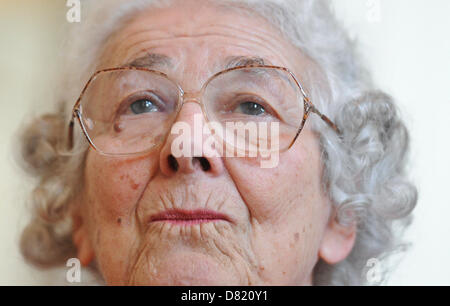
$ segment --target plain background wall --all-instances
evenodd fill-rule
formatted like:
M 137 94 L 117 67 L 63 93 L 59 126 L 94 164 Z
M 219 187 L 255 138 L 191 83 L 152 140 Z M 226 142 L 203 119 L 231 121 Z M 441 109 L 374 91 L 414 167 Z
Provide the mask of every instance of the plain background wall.
M 448 193 L 450 180 L 450 136 L 450 0 L 334 0 L 337 13 L 353 37 L 358 40 L 361 53 L 367 62 L 379 87 L 395 97 L 410 130 L 412 138 L 411 163 L 411 176 L 419 187 L 419 202 L 414 214 L 415 220 L 406 237 L 414 244 L 388 282 L 392 285 L 450 285 L 450 201 Z M 61 41 L 60 25 L 65 22 L 66 9 L 64 0 L 0 0 L 0 196 L 0 285 L 41 284 L 44 276 L 39 272 L 23 263 L 17 247 L 20 230 L 27 222 L 26 201 L 34 180 L 25 177 L 15 161 L 14 140 L 20 125 L 31 117 L 50 110 L 49 102 L 52 98 L 52 84 L 54 61 L 58 54 Z M 64 279 L 61 271 L 54 271 L 53 278 Z

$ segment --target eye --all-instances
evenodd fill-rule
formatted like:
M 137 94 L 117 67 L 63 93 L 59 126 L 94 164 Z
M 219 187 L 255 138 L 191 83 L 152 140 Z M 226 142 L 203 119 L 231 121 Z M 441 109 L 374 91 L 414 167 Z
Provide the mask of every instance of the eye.
M 140 114 L 144 113 L 157 112 L 159 109 L 153 102 L 146 99 L 142 99 L 135 102 L 130 105 L 131 111 L 135 114 Z
M 247 115 L 256 116 L 260 116 L 266 113 L 266 111 L 264 107 L 260 104 L 254 102 L 248 101 L 240 104 L 239 105 L 236 109 L 236 111 L 240 112 Z
M 158 96 L 153 93 L 149 93 L 144 96 L 137 99 L 134 102 L 130 104 L 130 110 L 131 110 L 133 114 L 139 114 L 156 112 L 161 111 L 161 106 L 164 105 L 163 101 Z

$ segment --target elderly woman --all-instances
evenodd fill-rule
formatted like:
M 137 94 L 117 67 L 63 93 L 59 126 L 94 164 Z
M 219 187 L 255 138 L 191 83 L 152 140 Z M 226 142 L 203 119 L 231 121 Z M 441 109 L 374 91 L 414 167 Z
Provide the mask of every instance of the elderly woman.
M 81 24 L 71 24 L 63 76 L 59 85 L 59 111 L 39 118 L 24 132 L 22 153 L 28 169 L 40 178 L 33 195 L 34 216 L 22 235 L 21 248 L 26 259 L 38 265 L 54 265 L 75 255 L 83 265 L 94 267 L 108 285 L 272 285 L 361 284 L 367 282 L 367 267 L 372 259 L 382 260 L 401 245 L 400 233 L 410 223 L 410 214 L 416 203 L 416 190 L 405 177 L 405 161 L 408 148 L 408 135 L 391 98 L 375 88 L 355 53 L 354 46 L 333 16 L 328 2 L 320 0 L 213 0 L 133 1 L 82 1 Z

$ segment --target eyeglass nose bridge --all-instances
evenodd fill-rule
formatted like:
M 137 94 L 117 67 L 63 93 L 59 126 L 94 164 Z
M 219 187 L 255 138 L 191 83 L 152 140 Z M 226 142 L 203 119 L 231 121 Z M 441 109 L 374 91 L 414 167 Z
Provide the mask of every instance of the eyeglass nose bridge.
M 203 118 L 208 122 L 209 120 L 205 110 L 205 107 L 202 100 L 203 90 L 203 89 L 198 91 L 192 92 L 186 92 L 184 91 L 180 88 L 181 89 L 180 94 L 180 100 L 177 112 L 177 114 L 179 114 L 184 104 L 189 103 L 194 103 L 200 106 Z
M 180 107 L 184 105 L 186 103 L 196 103 L 200 105 L 203 108 L 202 102 L 201 101 L 202 91 L 190 92 L 184 92 L 184 90 L 181 94 L 181 98 Z

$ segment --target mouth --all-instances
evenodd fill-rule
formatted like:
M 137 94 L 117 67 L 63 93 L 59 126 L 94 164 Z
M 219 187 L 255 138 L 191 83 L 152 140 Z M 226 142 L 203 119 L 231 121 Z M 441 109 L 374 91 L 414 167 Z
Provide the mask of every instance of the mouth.
M 204 223 L 223 221 L 226 221 L 230 222 L 230 219 L 224 214 L 220 213 L 210 210 L 203 209 L 199 210 L 187 210 L 171 209 L 151 216 L 149 221 L 150 223 L 157 222 L 166 222 L 178 225 L 194 225 Z

